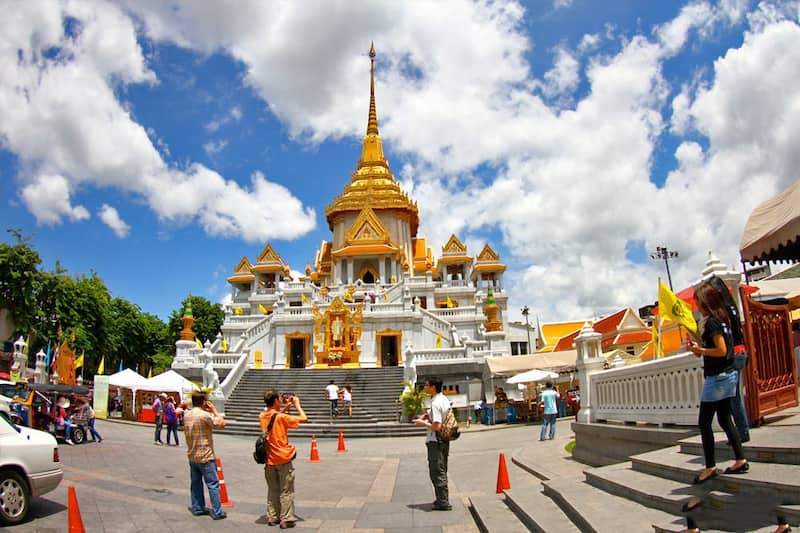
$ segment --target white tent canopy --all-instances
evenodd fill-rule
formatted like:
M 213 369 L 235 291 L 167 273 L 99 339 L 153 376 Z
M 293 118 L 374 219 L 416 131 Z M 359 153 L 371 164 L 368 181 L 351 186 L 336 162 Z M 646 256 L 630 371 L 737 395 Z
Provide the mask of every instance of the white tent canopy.
M 168 371 L 146 380 L 144 384 L 138 388 L 145 390 L 165 392 L 176 392 L 182 394 L 190 392 L 198 388 L 194 383 L 173 370 Z
M 147 378 L 130 369 L 125 369 L 109 376 L 109 386 L 133 389 L 135 390 L 143 387 L 148 382 Z
M 753 262 L 762 261 L 793 261 L 798 259 L 800 255 L 800 179 L 791 186 L 779 194 L 763 202 L 752 211 L 746 223 L 740 245 L 740 254 L 743 261 Z
M 554 372 L 537 369 L 534 369 L 529 371 L 518 374 L 508 379 L 506 383 L 513 384 L 519 384 L 544 381 L 547 380 L 557 379 L 559 377 L 558 373 Z

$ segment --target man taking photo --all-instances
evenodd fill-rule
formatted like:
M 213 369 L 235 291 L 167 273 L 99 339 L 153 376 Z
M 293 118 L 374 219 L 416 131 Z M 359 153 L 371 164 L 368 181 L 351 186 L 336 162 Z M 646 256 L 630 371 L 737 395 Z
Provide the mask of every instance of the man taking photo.
M 293 463 L 296 453 L 296 448 L 288 442 L 288 429 L 296 428 L 308 419 L 300 403 L 299 397 L 289 394 L 280 395 L 277 391 L 267 390 L 264 394 L 264 401 L 267 410 L 259 415 L 261 431 L 268 434 L 267 458 L 265 466 L 265 477 L 268 489 L 267 516 L 269 525 L 280 525 L 281 529 L 291 528 L 295 526 L 294 503 L 294 486 L 295 474 Z M 286 414 L 292 406 L 296 409 L 297 415 Z
M 213 428 L 220 428 L 225 426 L 224 418 L 219 413 L 211 402 L 206 399 L 206 394 L 202 392 L 193 392 L 191 397 L 193 408 L 184 414 L 184 427 L 190 471 L 191 486 L 190 490 L 191 500 L 191 513 L 196 516 L 209 514 L 209 510 L 205 506 L 203 483 L 207 486 L 212 507 L 210 513 L 213 519 L 217 520 L 226 518 L 227 514 L 222 510 L 220 496 L 219 481 L 217 473 L 213 439 Z

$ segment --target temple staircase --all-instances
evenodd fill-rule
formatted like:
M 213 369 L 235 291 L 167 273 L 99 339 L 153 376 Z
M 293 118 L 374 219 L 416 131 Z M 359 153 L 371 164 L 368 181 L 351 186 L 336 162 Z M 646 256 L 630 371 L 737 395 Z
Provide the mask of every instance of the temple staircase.
M 247 369 L 226 403 L 225 413 L 226 427 L 219 432 L 252 436 L 260 433 L 258 418 L 264 408 L 263 395 L 266 389 L 276 389 L 280 392 L 293 393 L 300 397 L 302 406 L 309 418 L 309 422 L 292 431 L 292 436 L 309 436 L 338 438 L 339 431 L 343 431 L 347 438 L 386 436 L 418 436 L 424 434 L 424 428 L 408 423 L 399 423 L 400 406 L 399 397 L 403 390 L 403 367 L 386 368 L 340 369 Z M 339 417 L 331 419 L 330 406 L 325 389 L 332 378 L 340 388 L 349 383 L 353 390 L 353 416 L 348 418 L 341 401 Z
M 480 530 L 492 532 L 523 531 L 550 532 L 613 532 L 626 531 L 672 533 L 685 531 L 687 516 L 691 517 L 702 531 L 747 531 L 770 532 L 775 530 L 779 515 L 795 527 L 800 521 L 800 415 L 794 415 L 795 423 L 751 429 L 751 441 L 745 444 L 745 453 L 751 465 L 748 473 L 741 475 L 721 475 L 701 485 L 692 485 L 692 480 L 703 467 L 702 448 L 699 435 L 683 439 L 674 446 L 632 456 L 629 461 L 595 468 L 587 466 L 582 475 L 547 478 L 547 464 L 525 463 L 514 457 L 513 463 L 541 479 L 542 492 L 506 490 L 501 497 L 471 497 L 471 510 Z M 722 433 L 717 433 L 716 455 L 718 467 L 731 465 L 731 451 Z M 681 508 L 694 496 L 703 503 L 689 512 Z

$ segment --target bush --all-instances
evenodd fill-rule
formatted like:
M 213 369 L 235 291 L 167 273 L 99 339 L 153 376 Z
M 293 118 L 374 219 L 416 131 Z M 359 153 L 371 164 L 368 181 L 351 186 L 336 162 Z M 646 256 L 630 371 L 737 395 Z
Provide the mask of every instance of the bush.
M 400 397 L 402 405 L 402 414 L 410 420 L 423 412 L 425 408 L 425 400 L 428 396 L 423 389 L 417 387 L 408 381 L 404 381 L 403 383 L 406 389 L 404 393 Z

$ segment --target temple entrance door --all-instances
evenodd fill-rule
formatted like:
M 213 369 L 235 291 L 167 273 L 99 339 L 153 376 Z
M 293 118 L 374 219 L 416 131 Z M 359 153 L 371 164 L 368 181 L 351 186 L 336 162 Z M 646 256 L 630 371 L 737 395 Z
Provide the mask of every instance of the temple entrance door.
M 305 368 L 305 354 L 306 348 L 305 343 L 305 339 L 299 338 L 290 338 L 290 368 Z
M 364 275 L 362 281 L 367 284 L 371 284 L 375 283 L 375 279 L 372 273 L 372 272 L 367 271 Z
M 398 366 L 398 336 L 390 335 L 381 336 L 380 348 L 381 352 L 381 366 L 386 367 Z

